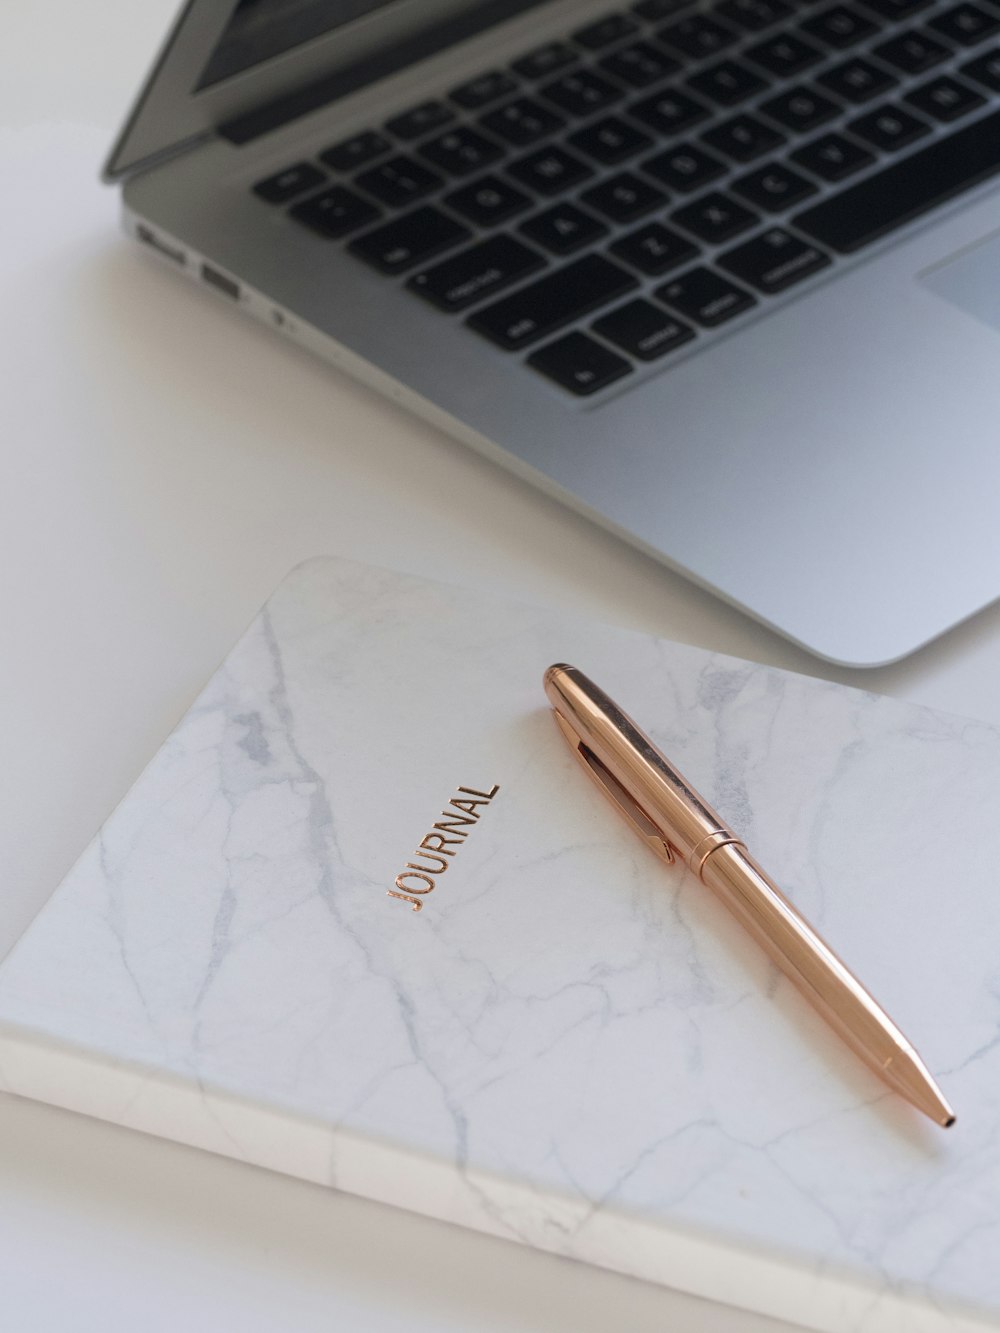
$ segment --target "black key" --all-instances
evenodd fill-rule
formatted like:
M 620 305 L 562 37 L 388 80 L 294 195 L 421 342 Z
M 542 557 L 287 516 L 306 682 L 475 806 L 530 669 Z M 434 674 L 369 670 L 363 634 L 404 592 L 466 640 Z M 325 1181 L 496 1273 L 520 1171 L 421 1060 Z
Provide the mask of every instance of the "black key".
M 848 128 L 856 135 L 884 151 L 896 151 L 930 132 L 928 125 L 900 107 L 887 104 L 851 122 Z
M 632 366 L 628 361 L 588 336 L 580 332 L 573 332 L 531 354 L 527 359 L 528 364 L 575 394 L 581 396 L 593 394 L 632 371 Z
M 1000 91 L 1000 48 L 996 48 L 962 66 L 960 72 L 992 91 Z
M 841 106 L 814 89 L 801 85 L 789 90 L 759 105 L 760 111 L 795 132 L 808 132 L 841 113 Z
M 718 191 L 713 191 L 693 203 L 675 211 L 672 215 L 672 220 L 700 238 L 712 243 L 724 242 L 757 223 L 759 219 L 757 215 L 741 204 Z
M 751 294 L 714 270 L 699 267 L 671 280 L 656 290 L 654 296 L 680 313 L 705 327 L 715 327 L 754 306 L 758 302 Z
M 753 204 L 768 211 L 781 212 L 817 191 L 816 186 L 783 163 L 774 162 L 758 168 L 732 183 L 732 188 Z
M 344 236 L 381 216 L 381 211 L 369 202 L 345 187 L 337 185 L 293 207 L 290 211 L 293 217 L 321 234 L 334 239 Z
M 419 137 L 423 134 L 449 123 L 455 118 L 455 112 L 445 104 L 437 101 L 427 101 L 387 121 L 386 128 L 397 137 L 406 140 L 411 140 Z
M 634 288 L 639 283 L 630 273 L 600 256 L 592 254 L 578 259 L 560 271 L 548 275 L 474 313 L 468 320 L 470 326 L 509 351 L 520 348 L 571 322 Z
M 334 169 L 340 171 L 351 171 L 366 164 L 383 153 L 391 150 L 391 143 L 384 135 L 374 131 L 364 131 L 336 144 L 319 154 L 321 160 Z
M 950 56 L 950 50 L 921 30 L 913 30 L 893 38 L 875 48 L 873 54 L 886 63 L 909 75 L 920 74 Z
M 690 79 L 687 84 L 696 92 L 724 106 L 734 105 L 746 99 L 765 87 L 764 81 L 749 68 L 732 60 L 725 60 L 708 68 Z
M 570 253 L 606 235 L 609 229 L 594 217 L 570 203 L 563 202 L 536 215 L 521 225 L 521 231 L 551 252 L 562 255 Z
M 621 88 L 589 69 L 584 68 L 570 72 L 540 88 L 539 92 L 557 105 L 571 114 L 583 117 L 607 108 L 624 96 Z
M 449 95 L 454 102 L 466 109 L 479 109 L 518 89 L 518 81 L 504 70 L 491 70 L 453 89 Z
M 704 15 L 696 15 L 683 18 L 659 31 L 658 37 L 688 55 L 697 58 L 708 57 L 724 49 L 737 40 L 738 34 L 732 29 Z
M 512 62 L 512 69 L 523 77 L 529 79 L 538 79 L 549 76 L 557 70 L 578 61 L 578 53 L 564 43 L 552 42 L 544 45 Z
M 677 233 L 655 222 L 644 225 L 613 243 L 610 248 L 614 255 L 645 274 L 657 276 L 694 259 L 699 252 L 697 246 Z
M 838 181 L 876 160 L 872 154 L 860 145 L 840 135 L 831 133 L 824 135 L 791 154 L 792 159 L 815 174 L 829 181 Z
M 612 14 L 572 33 L 572 39 L 579 45 L 591 51 L 596 51 L 636 34 L 640 31 L 639 23 L 624 14 Z
M 470 238 L 471 234 L 467 228 L 430 206 L 423 206 L 408 214 L 396 218 L 350 242 L 348 249 L 384 273 L 393 274 L 405 271 L 442 251 Z
M 957 5 L 937 18 L 931 19 L 929 26 L 947 39 L 960 45 L 971 46 L 1000 30 L 1000 16 L 976 4 L 965 3 Z
M 835 48 L 840 49 L 851 46 L 876 32 L 879 26 L 863 16 L 857 11 L 844 5 L 836 5 L 801 24 L 801 29 L 809 35 Z
M 879 95 L 896 84 L 898 80 L 887 71 L 862 58 L 853 58 L 819 75 L 818 82 L 845 100 L 860 103 Z
M 906 100 L 918 109 L 945 123 L 952 121 L 983 105 L 985 100 L 979 93 L 960 81 L 943 75 L 906 95 Z
M 539 192 L 548 195 L 556 194 L 593 175 L 593 169 L 581 160 L 558 146 L 549 146 L 537 150 L 511 163 L 508 168 L 510 174 Z
M 782 34 L 757 44 L 743 52 L 745 56 L 770 72 L 782 77 L 792 77 L 821 59 L 824 53 L 817 47 L 792 34 Z
M 567 137 L 570 145 L 602 163 L 613 165 L 623 161 L 650 145 L 652 141 L 649 136 L 618 117 L 606 117 Z
M 639 2 L 632 5 L 633 12 L 650 22 L 660 22 L 672 16 L 677 12 L 692 4 L 694 0 L 639 0 Z
M 663 192 L 631 173 L 624 172 L 603 181 L 595 187 L 584 191 L 581 197 L 584 202 L 616 223 L 628 224 L 667 202 L 667 197 Z
M 681 66 L 664 51 L 648 42 L 638 42 L 604 57 L 599 61 L 600 67 L 619 81 L 632 87 L 641 88 L 651 85 L 677 71 Z
M 454 175 L 465 175 L 483 168 L 503 155 L 504 151 L 498 144 L 466 126 L 458 126 L 422 144 L 419 152 L 436 166 Z
M 710 130 L 703 136 L 704 142 L 738 162 L 748 162 L 770 151 L 784 142 L 784 136 L 761 121 L 748 115 L 739 115 L 728 120 Z
M 705 105 L 681 92 L 671 89 L 631 104 L 628 108 L 628 113 L 644 122 L 660 134 L 671 135 L 682 132 L 691 126 L 708 117 L 710 113 Z
M 498 176 L 487 175 L 447 196 L 444 201 L 451 208 L 479 226 L 490 227 L 514 215 L 530 205 L 532 201 L 528 196 Z
M 773 228 L 718 257 L 718 263 L 739 278 L 767 294 L 773 294 L 783 290 L 828 266 L 831 262 L 829 256 L 811 244 L 779 228 Z
M 799 214 L 794 220 L 796 226 L 821 243 L 848 254 L 1000 170 L 1000 110 L 981 120 L 931 144 L 881 172 Z
M 647 300 L 635 299 L 604 316 L 592 325 L 593 331 L 640 360 L 651 361 L 690 341 L 696 336 L 694 330 Z
M 561 128 L 565 122 L 551 110 L 527 98 L 518 98 L 491 112 L 481 118 L 480 123 L 484 128 L 517 147 L 524 147 Z
M 403 206 L 431 192 L 443 184 L 442 178 L 417 162 L 401 155 L 387 160 L 355 177 L 356 184 L 388 205 L 395 207 Z
M 868 8 L 891 20 L 905 19 L 925 8 L 930 4 L 932 0 L 864 0 Z
M 717 158 L 698 146 L 688 143 L 682 143 L 641 163 L 643 170 L 677 191 L 684 193 L 701 188 L 727 171 L 727 166 Z
M 440 263 L 411 277 L 406 286 L 421 295 L 443 310 L 450 311 L 460 310 L 544 266 L 546 262 L 541 255 L 513 237 L 498 235 L 454 255 Z
M 759 31 L 793 13 L 792 5 L 783 0 L 725 0 L 716 8 L 722 17 L 749 31 Z
M 252 191 L 268 203 L 283 203 L 323 183 L 327 178 L 324 173 L 310 163 L 300 162 L 255 184 Z

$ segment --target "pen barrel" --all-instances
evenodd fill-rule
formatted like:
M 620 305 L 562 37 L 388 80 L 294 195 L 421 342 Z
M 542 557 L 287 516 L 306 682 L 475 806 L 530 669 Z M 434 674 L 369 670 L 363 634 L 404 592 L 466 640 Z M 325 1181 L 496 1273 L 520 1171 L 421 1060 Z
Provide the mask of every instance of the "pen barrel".
M 898 1093 L 941 1125 L 952 1125 L 955 1116 L 919 1056 L 878 1003 L 816 931 L 800 915 L 733 832 L 614 701 L 574 667 L 556 663 L 545 672 L 545 689 L 567 740 L 623 816 L 657 854 L 668 860 L 679 859 L 716 895 L 854 1053 Z
M 803 919 L 773 881 L 741 845 L 728 844 L 711 851 L 701 866 L 699 878 L 723 903 L 818 1012 L 864 1062 L 884 1079 L 892 1063 L 910 1065 L 920 1057 L 878 1003 L 811 925 Z

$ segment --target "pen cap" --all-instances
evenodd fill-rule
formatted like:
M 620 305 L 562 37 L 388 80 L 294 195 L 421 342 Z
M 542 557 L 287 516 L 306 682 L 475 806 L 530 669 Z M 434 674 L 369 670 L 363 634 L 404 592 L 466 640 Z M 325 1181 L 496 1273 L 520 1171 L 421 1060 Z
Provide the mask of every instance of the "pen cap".
M 661 831 L 675 854 L 698 872 L 708 854 L 722 842 L 738 841 L 736 836 L 625 712 L 581 671 L 567 664 L 555 664 L 545 671 L 544 688 L 551 705 L 579 746 L 607 769 L 629 797 Z

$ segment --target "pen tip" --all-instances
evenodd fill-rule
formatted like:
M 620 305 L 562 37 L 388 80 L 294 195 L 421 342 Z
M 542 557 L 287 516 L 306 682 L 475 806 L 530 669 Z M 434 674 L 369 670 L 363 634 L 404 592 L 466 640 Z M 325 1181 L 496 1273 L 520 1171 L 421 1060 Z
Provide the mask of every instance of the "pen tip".
M 910 1048 L 899 1052 L 882 1067 L 881 1073 L 886 1082 L 935 1123 L 944 1128 L 948 1128 L 955 1123 L 955 1113 L 915 1051 Z

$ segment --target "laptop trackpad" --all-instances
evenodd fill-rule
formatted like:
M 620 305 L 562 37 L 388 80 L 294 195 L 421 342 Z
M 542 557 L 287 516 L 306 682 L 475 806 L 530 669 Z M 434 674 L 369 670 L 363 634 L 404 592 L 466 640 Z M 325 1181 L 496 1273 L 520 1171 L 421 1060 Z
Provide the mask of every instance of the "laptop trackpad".
M 980 320 L 996 331 L 1000 333 L 1000 231 L 920 274 L 922 283 L 938 294 Z

